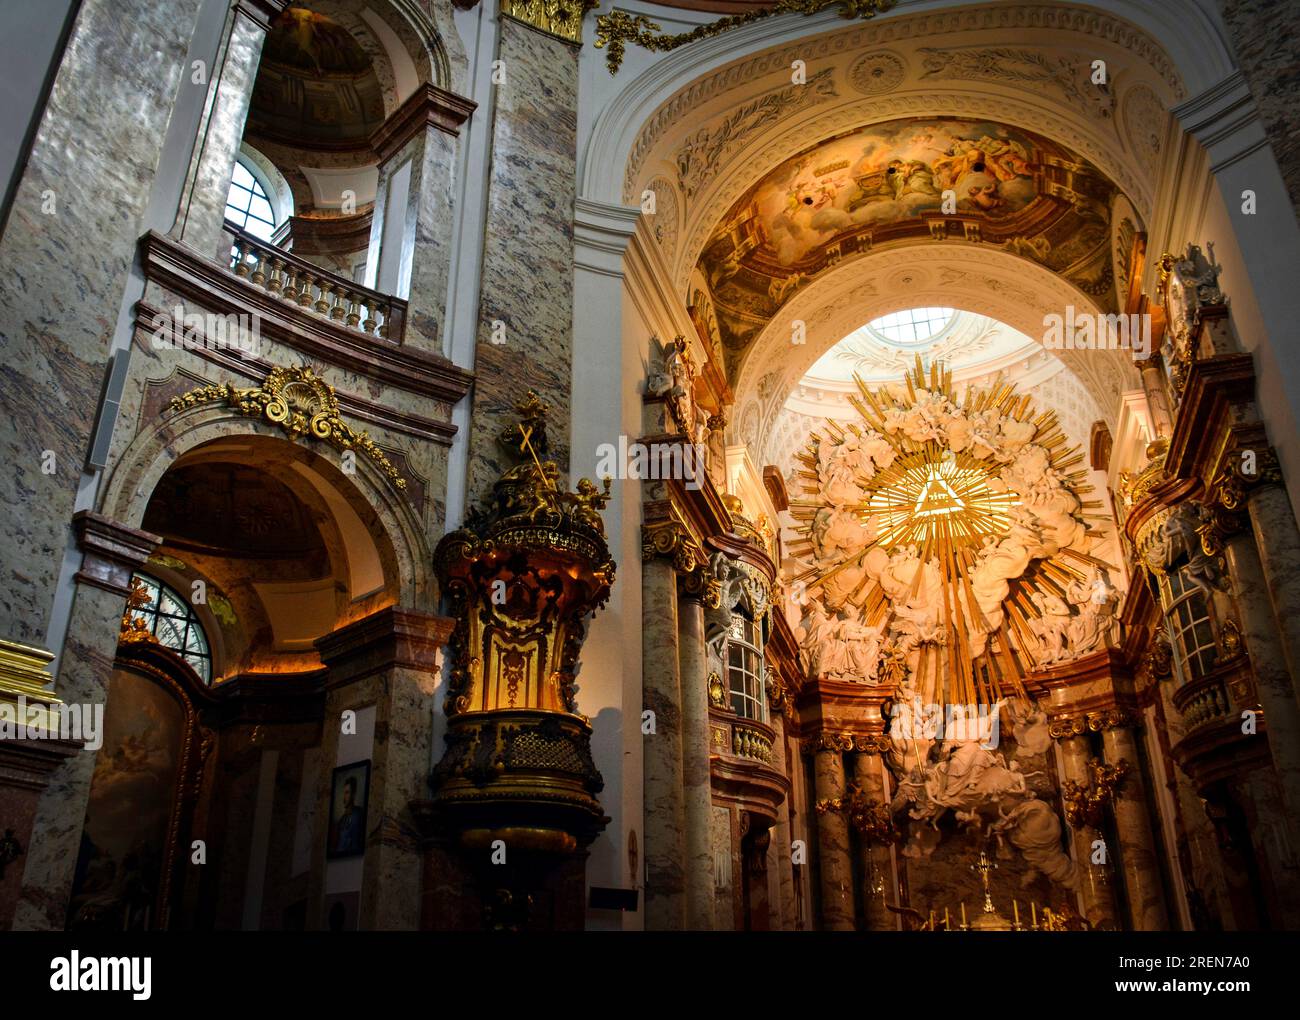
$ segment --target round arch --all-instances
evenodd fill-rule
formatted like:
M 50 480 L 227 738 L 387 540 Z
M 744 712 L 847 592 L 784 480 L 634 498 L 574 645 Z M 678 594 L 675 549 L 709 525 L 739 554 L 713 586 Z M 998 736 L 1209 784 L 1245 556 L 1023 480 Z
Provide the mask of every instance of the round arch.
M 822 354 L 859 325 L 896 310 L 930 305 L 952 307 L 992 317 L 1042 342 L 1046 316 L 1073 306 L 1076 315 L 1103 313 L 1097 301 L 1050 270 L 1022 257 L 964 242 L 917 242 L 865 255 L 827 271 L 799 292 L 767 323 L 747 349 L 733 386 L 736 412 L 731 418 L 729 442 L 743 442 L 750 431 L 760 435 L 782 409 L 791 390 Z M 1136 369 L 1126 351 L 1053 351 L 1076 376 L 1103 409 L 1117 406 L 1119 392 L 1140 385 Z M 796 321 L 803 324 L 801 333 L 793 329 Z
M 256 466 L 267 451 L 282 469 L 277 476 L 317 512 L 332 514 L 341 534 L 370 543 L 384 586 L 400 606 L 429 611 L 436 606 L 436 588 L 424 567 L 432 555 L 421 523 L 403 493 L 365 456 L 356 456 L 354 474 L 345 474 L 332 459 L 307 444 L 288 440 L 278 428 L 209 404 L 170 414 L 138 433 L 123 452 L 104 489 L 100 512 L 131 527 L 141 527 L 149 502 L 164 474 L 183 457 L 202 457 L 202 450 L 224 445 L 223 458 Z M 349 564 L 350 576 L 359 579 L 375 574 L 373 570 L 353 570 Z M 353 598 L 370 594 L 365 591 L 351 591 Z

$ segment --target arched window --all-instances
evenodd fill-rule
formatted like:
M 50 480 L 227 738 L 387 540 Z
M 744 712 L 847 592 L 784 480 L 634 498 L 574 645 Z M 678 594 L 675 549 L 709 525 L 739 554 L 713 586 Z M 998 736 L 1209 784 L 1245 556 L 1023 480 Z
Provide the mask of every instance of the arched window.
M 731 626 L 727 636 L 727 666 L 732 711 L 739 717 L 766 723 L 767 715 L 763 678 L 762 629 L 738 607 L 733 611 Z
M 1211 609 L 1203 591 L 1185 577 L 1185 566 L 1160 575 L 1161 592 L 1172 647 L 1181 669 L 1184 682 L 1199 679 L 1215 666 L 1217 655 Z
M 261 240 L 269 241 L 276 227 L 274 212 L 266 188 L 242 158 L 235 165 L 225 210 L 225 219 Z
M 202 627 L 190 604 L 171 588 L 151 576 L 135 572 L 132 579 L 132 588 L 138 582 L 149 595 L 149 604 L 130 611 L 133 618 L 142 619 L 160 644 L 177 652 L 191 665 L 206 684 L 211 684 L 212 665 L 210 647 Z

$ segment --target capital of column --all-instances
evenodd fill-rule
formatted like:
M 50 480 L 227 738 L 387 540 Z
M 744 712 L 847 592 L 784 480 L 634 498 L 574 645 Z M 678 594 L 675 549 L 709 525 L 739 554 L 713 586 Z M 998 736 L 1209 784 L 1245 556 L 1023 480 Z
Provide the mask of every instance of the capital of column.
M 132 528 L 92 511 L 85 510 L 75 513 L 72 522 L 78 545 L 83 554 L 82 565 L 75 577 L 78 582 L 85 583 L 124 597 L 129 594 L 131 574 L 146 562 L 156 547 L 162 543 L 162 537 L 139 529 Z
M 1125 728 L 1134 729 L 1141 725 L 1140 715 L 1133 711 L 1119 706 L 1115 706 L 1078 714 L 1056 716 L 1049 722 L 1049 735 L 1059 741 L 1083 735 L 1090 732 L 1101 732 L 1115 728 Z
M 852 751 L 854 747 L 854 736 L 849 733 L 838 733 L 821 732 L 802 739 L 800 743 L 801 754 L 815 754 L 824 752 L 841 753 Z

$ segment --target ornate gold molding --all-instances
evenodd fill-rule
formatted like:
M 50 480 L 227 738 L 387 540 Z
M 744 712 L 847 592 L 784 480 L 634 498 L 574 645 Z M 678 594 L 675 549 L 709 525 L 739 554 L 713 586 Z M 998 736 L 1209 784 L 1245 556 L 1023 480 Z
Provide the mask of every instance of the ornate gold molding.
M 167 406 L 170 411 L 181 411 L 207 403 L 221 402 L 247 416 L 261 418 L 280 427 L 294 439 L 308 436 L 322 440 L 341 451 L 358 449 L 367 455 L 399 489 L 406 489 L 406 481 L 365 431 L 357 432 L 343 421 L 334 388 L 323 381 L 308 367 L 275 367 L 259 387 L 237 388 L 230 384 L 204 386 L 172 399 Z
M 668 557 L 672 559 L 674 568 L 679 574 L 688 575 L 699 569 L 707 567 L 708 558 L 686 525 L 675 515 L 666 519 L 644 523 L 642 527 L 642 552 L 643 562 L 659 557 Z
M 40 699 L 45 702 L 58 703 L 59 699 L 45 689 L 52 679 L 47 670 L 49 664 L 54 658 L 54 654 L 41 648 L 7 640 L 0 639 L 0 695 L 9 695 Z
M 119 644 L 131 644 L 145 642 L 158 644 L 157 638 L 150 630 L 147 621 L 143 618 L 134 615 L 136 611 L 146 608 L 152 599 L 148 591 L 138 578 L 132 577 L 126 604 L 126 609 L 122 617 L 119 635 Z
M 582 43 L 582 23 L 586 13 L 599 6 L 598 0 L 501 0 L 500 11 L 504 14 L 526 23 L 546 33 L 571 42 Z
M 1102 710 L 1090 711 L 1083 715 L 1065 716 L 1053 719 L 1049 724 L 1049 735 L 1056 739 L 1065 739 L 1089 732 L 1100 732 L 1114 728 L 1136 728 L 1141 721 L 1134 713 L 1122 708 L 1114 707 Z
M 777 15 L 792 13 L 810 15 L 838 6 L 840 15 L 847 19 L 868 19 L 893 7 L 896 0 L 778 0 L 773 6 L 724 17 L 677 35 L 661 35 L 661 25 L 641 15 L 632 15 L 618 9 L 597 17 L 596 48 L 607 48 L 607 65 L 611 74 L 616 74 L 621 65 L 627 42 L 655 52 L 669 52 L 689 43 L 716 36 L 749 23 Z
M 854 750 L 854 739 L 852 734 L 846 733 L 835 734 L 823 732 L 803 739 L 800 744 L 802 753 L 809 754 L 823 751 L 848 752 Z

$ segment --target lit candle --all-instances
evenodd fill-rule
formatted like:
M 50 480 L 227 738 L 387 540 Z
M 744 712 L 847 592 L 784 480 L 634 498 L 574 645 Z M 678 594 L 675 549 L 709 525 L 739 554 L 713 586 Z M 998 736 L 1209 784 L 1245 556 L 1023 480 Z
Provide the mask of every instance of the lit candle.
M 1031 901 L 1032 923 L 1034 928 L 1037 929 L 1036 903 Z
M 965 928 L 967 927 L 967 922 L 964 900 L 961 905 L 962 917 L 962 927 Z
M 950 930 L 951 928 L 949 917 L 949 909 L 945 906 L 945 913 L 944 918 L 945 926 L 945 930 Z
M 1019 928 L 1018 901 L 1013 900 L 1013 907 L 1014 923 L 1016 928 Z

